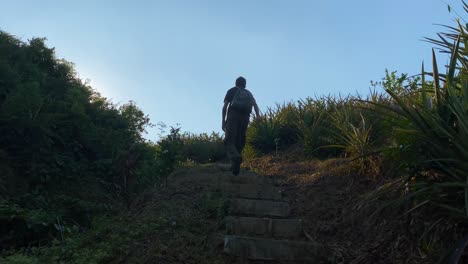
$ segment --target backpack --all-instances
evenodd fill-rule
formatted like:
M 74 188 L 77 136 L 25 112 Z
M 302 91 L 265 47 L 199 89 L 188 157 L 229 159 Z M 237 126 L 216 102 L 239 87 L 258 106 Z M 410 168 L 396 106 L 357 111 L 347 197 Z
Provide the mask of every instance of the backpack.
M 230 108 L 231 107 L 236 110 L 243 113 L 250 113 L 252 109 L 253 105 L 253 97 L 249 91 L 243 88 L 238 88 L 231 102 Z

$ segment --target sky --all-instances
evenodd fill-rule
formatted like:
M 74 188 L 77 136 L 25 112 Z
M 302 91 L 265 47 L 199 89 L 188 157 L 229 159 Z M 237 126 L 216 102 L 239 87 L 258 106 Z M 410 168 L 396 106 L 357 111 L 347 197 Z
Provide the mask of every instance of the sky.
M 120 105 L 132 100 L 150 117 L 152 123 L 162 122 L 169 126 L 179 125 L 184 132 L 201 133 L 221 132 L 221 111 L 226 91 L 233 86 L 238 75 L 247 78 L 247 87 L 253 94 L 262 112 L 278 103 L 326 95 L 369 94 L 371 81 L 378 81 L 385 76 L 385 69 L 411 75 L 420 73 L 422 61 L 430 69 L 432 44 L 422 41 L 424 37 L 437 38 L 436 33 L 445 29 L 435 24 L 454 25 L 456 16 L 465 14 L 458 0 L 395 0 L 391 1 L 369 0 L 342 1 L 336 0 L 240 0 L 232 1 L 210 0 L 123 1 L 89 0 L 71 1 L 1 0 L 0 29 L 26 41 L 34 37 L 45 37 L 47 45 L 55 48 L 57 57 L 74 63 L 79 77 L 90 82 L 91 86 L 114 103 Z M 154 141 L 158 139 L 158 130 L 153 127 L 145 137 Z M 447 4 L 451 4 L 452 12 L 448 11 Z M 442 66 L 446 61 L 441 57 Z

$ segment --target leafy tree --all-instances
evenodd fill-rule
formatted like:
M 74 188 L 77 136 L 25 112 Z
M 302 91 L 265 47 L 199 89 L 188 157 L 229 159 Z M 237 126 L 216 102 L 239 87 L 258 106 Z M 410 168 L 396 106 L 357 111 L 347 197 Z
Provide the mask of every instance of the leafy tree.
M 157 161 L 156 147 L 145 140 L 142 136 L 147 126 L 151 125 L 148 117 L 132 102 L 119 106 L 114 105 L 77 77 L 72 63 L 56 58 L 54 49 L 47 47 L 43 38 L 37 38 L 24 42 L 5 32 L 0 31 L 0 224 L 11 228 L 0 230 L 0 247 L 19 246 L 59 235 L 64 230 L 56 226 L 86 226 L 96 214 L 103 212 L 103 208 L 117 208 L 121 202 L 129 203 L 134 193 L 157 179 L 156 167 L 163 164 Z

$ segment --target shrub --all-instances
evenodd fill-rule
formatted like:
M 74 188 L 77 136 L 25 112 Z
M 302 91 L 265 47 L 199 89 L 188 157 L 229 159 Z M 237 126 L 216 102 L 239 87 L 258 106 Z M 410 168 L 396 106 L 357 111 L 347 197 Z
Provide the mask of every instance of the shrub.
M 9 239 L 1 241 L 3 248 L 48 242 L 61 236 L 54 226 L 58 225 L 68 229 L 74 226 L 87 227 L 94 216 L 129 203 L 134 193 L 159 178 L 157 171 L 164 167 L 155 154 L 155 146 L 147 142 L 143 137 L 146 127 L 151 125 L 147 116 L 132 102 L 118 106 L 110 102 L 77 77 L 73 68 L 73 64 L 55 57 L 54 49 L 46 47 L 44 39 L 35 38 L 26 43 L 0 30 L 0 167 L 1 199 L 0 226 L 14 226 L 13 231 L 0 229 L 0 237 Z
M 200 163 L 213 162 L 221 161 L 226 159 L 226 153 L 224 145 L 224 141 L 222 137 L 217 133 L 213 132 L 209 135 L 205 133 L 198 134 L 186 133 L 182 134 L 181 138 L 182 144 L 182 154 L 183 160 L 188 160 Z

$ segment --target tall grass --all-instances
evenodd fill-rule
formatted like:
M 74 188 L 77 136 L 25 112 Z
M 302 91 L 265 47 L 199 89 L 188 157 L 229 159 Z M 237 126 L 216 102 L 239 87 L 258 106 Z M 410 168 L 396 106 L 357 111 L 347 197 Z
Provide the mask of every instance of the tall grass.
M 188 160 L 200 163 L 215 162 L 220 161 L 226 159 L 226 153 L 224 145 L 224 141 L 221 135 L 215 132 L 210 133 L 212 134 L 203 133 L 199 134 L 188 133 L 184 133 L 181 135 L 182 147 L 182 152 L 181 154 L 184 160 Z
M 371 92 L 367 99 L 360 96 L 326 96 L 318 98 L 307 98 L 294 103 L 281 104 L 268 111 L 265 118 L 254 123 L 249 129 L 248 146 L 257 153 L 266 153 L 272 150 L 277 138 L 283 150 L 293 145 L 301 147 L 305 156 L 315 158 L 342 157 L 352 161 L 351 168 L 359 174 L 378 176 L 384 173 L 383 165 L 386 169 L 386 183 L 375 191 L 364 203 L 373 204 L 372 199 L 383 207 L 404 208 L 405 216 L 424 209 L 425 222 L 428 226 L 417 226 L 420 221 L 410 221 L 411 228 L 422 230 L 423 236 L 430 236 L 434 239 L 448 238 L 443 233 L 453 227 L 439 227 L 440 223 L 454 223 L 454 226 L 466 226 L 468 219 L 468 24 L 462 24 L 458 19 L 455 26 L 444 26 L 446 32 L 437 34 L 438 38 L 426 38 L 427 41 L 435 45 L 440 52 L 449 56 L 449 61 L 442 73 L 438 67 L 436 52 L 432 49 L 431 71 L 426 71 L 423 63 L 420 75 L 409 77 L 405 74 L 397 75 L 396 71 L 386 71 L 382 81 L 371 85 L 384 87 L 384 92 Z M 456 239 L 463 235 L 453 233 L 450 239 Z M 462 1 L 466 13 L 468 13 L 468 5 Z M 460 254 L 453 254 L 453 259 L 460 259 Z M 461 241 L 468 241 L 468 235 Z
M 467 28 L 458 22 L 456 27 L 448 27 L 450 31 L 446 33 L 438 33 L 439 39 L 426 39 L 432 43 L 438 45 L 442 51 L 450 54 L 450 61 L 445 75 L 438 72 L 436 55 L 433 49 L 432 54 L 433 59 L 432 72 L 427 73 L 422 66 L 422 79 L 419 89 L 411 95 L 407 96 L 400 95 L 391 90 L 387 90 L 397 106 L 392 108 L 384 107 L 387 111 L 396 114 L 398 120 L 400 133 L 414 139 L 411 150 L 419 154 L 414 162 L 420 167 L 405 181 L 401 183 L 405 186 L 409 186 L 410 191 L 406 197 L 415 201 L 414 208 L 418 208 L 424 205 L 439 208 L 450 216 L 468 220 L 468 80 L 468 68 L 467 51 L 465 45 L 468 40 Z M 432 77 L 432 85 L 425 80 L 427 76 Z M 466 3 L 464 10 L 468 11 Z
M 438 39 L 426 38 L 442 52 L 450 55 L 450 60 L 445 73 L 440 73 L 437 67 L 437 59 L 434 49 L 432 53 L 432 72 L 426 72 L 423 65 L 420 76 L 409 78 L 404 74 L 397 76 L 395 72 L 386 72 L 386 76 L 380 83 L 385 90 L 385 94 L 373 92 L 366 98 L 355 96 L 340 97 L 336 96 L 327 96 L 315 99 L 309 98 L 294 103 L 280 104 L 273 109 L 269 109 L 263 119 L 254 123 L 249 129 L 248 145 L 258 153 L 268 153 L 279 143 L 282 149 L 297 144 L 303 149 L 305 155 L 312 157 L 345 157 L 356 162 L 359 169 L 366 171 L 369 166 L 379 166 L 371 163 L 374 156 L 392 158 L 395 166 L 401 168 L 397 186 L 405 195 L 399 199 L 400 203 L 411 201 L 414 209 L 424 206 L 441 209 L 436 212 L 458 218 L 464 221 L 468 220 L 468 52 L 468 27 L 458 21 L 455 27 L 446 26 L 448 32 L 438 34 Z M 468 5 L 463 2 L 465 10 L 468 13 Z
M 364 169 L 364 165 L 371 155 L 376 152 L 376 142 L 386 137 L 384 131 L 374 131 L 374 126 L 382 120 L 371 109 L 373 105 L 365 102 L 360 96 L 350 96 L 344 97 L 327 96 L 314 99 L 310 97 L 295 103 L 279 104 L 273 109 L 268 109 L 263 119 L 256 121 L 248 128 L 248 149 L 254 149 L 256 153 L 267 153 L 273 151 L 278 144 L 281 149 L 285 149 L 294 145 L 303 149 L 305 156 L 318 158 L 343 157 L 353 159 Z M 389 101 L 386 97 L 374 93 L 367 99 L 372 100 Z M 377 127 L 384 127 L 379 123 Z

